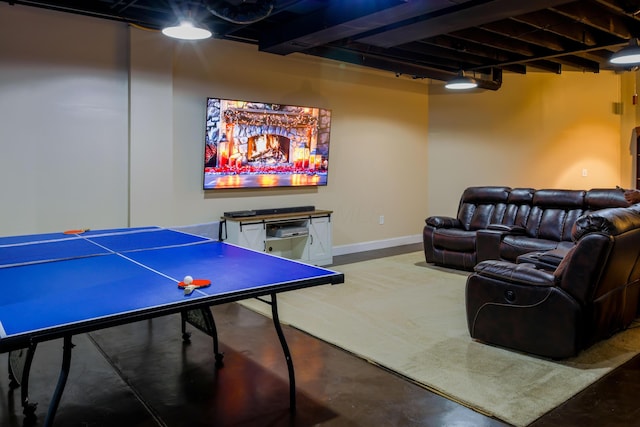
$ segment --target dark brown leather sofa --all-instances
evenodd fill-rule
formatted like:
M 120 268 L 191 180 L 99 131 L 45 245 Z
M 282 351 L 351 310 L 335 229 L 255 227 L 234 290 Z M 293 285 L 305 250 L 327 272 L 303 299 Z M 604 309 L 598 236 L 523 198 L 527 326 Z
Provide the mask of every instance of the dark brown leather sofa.
M 531 263 L 518 263 L 496 260 L 485 260 L 476 265 L 466 284 L 466 307 L 468 327 L 471 337 L 480 341 L 516 350 L 556 359 L 571 357 L 596 342 L 626 328 L 637 315 L 640 290 L 640 204 L 625 208 L 610 208 L 588 213 L 577 218 L 572 227 L 571 238 L 574 243 L 556 269 L 547 269 Z
M 576 190 L 517 188 L 494 186 L 468 187 L 461 196 L 456 217 L 432 216 L 426 219 L 423 234 L 425 258 L 428 263 L 470 271 L 480 261 L 491 259 L 514 261 L 520 256 L 532 252 L 545 252 L 553 249 L 566 250 L 572 247 L 571 230 L 574 223 L 581 215 L 606 208 L 628 206 L 622 191 L 615 189 Z

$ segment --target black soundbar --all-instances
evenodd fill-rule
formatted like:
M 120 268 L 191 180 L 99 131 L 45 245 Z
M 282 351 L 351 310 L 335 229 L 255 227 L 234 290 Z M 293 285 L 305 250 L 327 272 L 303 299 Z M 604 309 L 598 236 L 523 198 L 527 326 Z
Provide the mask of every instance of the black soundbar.
M 308 212 L 315 211 L 315 206 L 299 206 L 297 207 L 271 208 L 272 209 L 258 209 L 254 211 L 258 214 L 256 215 L 261 215 L 280 214 L 289 213 Z
M 241 211 L 238 211 L 224 212 L 223 216 L 231 218 L 247 217 L 256 216 L 256 211 L 252 210 L 245 210 Z
M 250 217 L 260 215 L 268 215 L 289 213 L 310 212 L 315 211 L 315 206 L 298 206 L 296 207 L 272 208 L 268 209 L 246 210 L 226 212 L 225 211 L 223 215 L 226 217 L 233 218 Z

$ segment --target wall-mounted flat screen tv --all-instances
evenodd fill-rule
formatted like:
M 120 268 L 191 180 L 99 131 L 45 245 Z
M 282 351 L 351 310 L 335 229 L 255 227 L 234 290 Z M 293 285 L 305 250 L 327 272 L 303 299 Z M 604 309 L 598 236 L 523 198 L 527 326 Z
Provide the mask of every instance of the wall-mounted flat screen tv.
M 328 181 L 331 110 L 320 108 L 217 98 L 207 98 L 203 189 L 227 189 L 313 186 L 326 186 Z

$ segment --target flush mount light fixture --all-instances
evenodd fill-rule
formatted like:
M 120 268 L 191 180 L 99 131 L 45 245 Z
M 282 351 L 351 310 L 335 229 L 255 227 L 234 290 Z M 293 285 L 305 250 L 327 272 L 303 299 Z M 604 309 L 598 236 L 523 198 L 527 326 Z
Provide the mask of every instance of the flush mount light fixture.
M 457 76 L 448 81 L 445 85 L 446 89 L 458 90 L 462 90 L 476 88 L 478 85 L 477 81 L 473 78 L 464 75 L 464 71 L 460 71 Z
M 609 60 L 612 64 L 623 65 L 640 64 L 640 47 L 638 44 L 638 38 L 632 38 L 628 45 L 612 55 Z
M 175 26 L 167 27 L 162 30 L 163 34 L 170 37 L 185 40 L 200 40 L 208 38 L 212 36 L 212 34 L 209 30 L 195 26 L 192 21 L 188 20 L 182 20 L 179 25 Z

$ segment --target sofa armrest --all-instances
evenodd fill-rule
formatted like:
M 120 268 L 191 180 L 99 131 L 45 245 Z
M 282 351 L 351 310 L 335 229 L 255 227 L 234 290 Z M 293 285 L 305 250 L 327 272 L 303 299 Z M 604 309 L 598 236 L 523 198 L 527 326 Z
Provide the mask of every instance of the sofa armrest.
M 508 233 L 502 231 L 486 229 L 481 229 L 476 232 L 476 256 L 477 262 L 488 260 L 499 260 L 500 258 L 499 252 L 500 246 L 503 236 Z
M 562 245 L 552 250 L 540 252 L 529 252 L 518 256 L 515 263 L 522 264 L 528 263 L 533 264 L 537 267 L 535 268 L 553 271 L 557 269 L 564 259 L 565 257 L 571 250 L 574 245 Z M 557 274 L 555 279 L 558 279 Z
M 426 224 L 435 228 L 462 228 L 462 223 L 456 218 L 444 216 L 432 216 L 425 220 Z
M 552 265 L 558 266 L 569 252 L 571 249 L 571 247 L 563 246 L 558 247 L 558 248 L 542 253 L 539 257 L 542 262 Z
M 505 282 L 536 286 L 547 287 L 555 286 L 555 281 L 553 272 L 539 269 L 533 264 L 526 263 L 516 264 L 505 261 L 489 260 L 478 263 L 473 269 L 477 274 Z
M 489 224 L 486 229 L 477 230 L 476 253 L 477 251 L 477 262 L 488 260 L 500 260 L 500 245 L 505 235 L 521 235 L 525 233 L 524 227 L 515 225 Z

